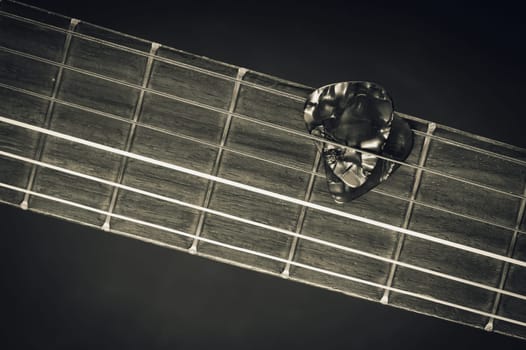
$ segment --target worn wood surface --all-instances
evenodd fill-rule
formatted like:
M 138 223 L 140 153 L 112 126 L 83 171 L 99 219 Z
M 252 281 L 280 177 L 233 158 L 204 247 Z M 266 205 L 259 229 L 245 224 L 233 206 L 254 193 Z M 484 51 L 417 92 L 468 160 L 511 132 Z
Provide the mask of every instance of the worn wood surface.
M 72 34 L 68 52 L 65 48 L 67 32 L 22 21 L 5 14 L 17 14 L 67 29 L 70 21 L 28 10 L 4 1 L 0 21 L 0 115 L 124 150 L 127 138 L 132 138 L 130 152 L 211 174 L 220 146 L 224 144 L 217 176 L 358 215 L 515 258 L 526 260 L 526 220 L 518 216 L 522 199 L 424 171 L 415 192 L 416 170 L 402 165 L 389 180 L 350 204 L 336 205 L 328 194 L 321 165 L 312 173 L 317 153 L 311 140 L 286 132 L 283 128 L 306 132 L 302 116 L 303 99 L 312 89 L 251 71 L 245 74 L 237 96 L 233 94 L 238 68 L 167 48 L 161 47 L 154 59 L 135 129 L 131 127 L 147 68 L 150 43 L 79 22 L 74 31 L 136 50 L 130 51 Z M 526 295 L 526 269 L 507 265 L 495 260 L 393 232 L 312 209 L 302 210 L 301 206 L 217 183 L 210 197 L 209 208 L 287 230 L 294 231 L 387 258 L 391 258 L 499 288 L 504 273 L 504 289 Z M 209 239 L 286 259 L 295 243 L 294 262 L 386 285 L 392 268 L 389 263 L 353 254 L 305 240 L 294 241 L 289 235 L 206 213 L 200 236 Z M 440 126 L 434 132 L 424 166 L 515 195 L 523 195 L 526 175 L 526 151 Z M 123 157 L 9 125 L 0 124 L 0 150 L 12 153 L 108 180 L 117 181 Z M 509 296 L 498 297 L 496 293 L 401 267 L 394 268 L 391 286 L 483 311 L 526 322 L 526 302 Z M 37 166 L 33 184 L 28 184 L 33 165 L 5 157 L 0 158 L 0 182 L 107 211 L 109 207 L 113 187 Z M 126 162 L 122 184 L 201 206 L 210 181 L 132 159 Z M 113 213 L 193 234 L 197 229 L 200 211 L 120 189 Z M 384 290 L 292 265 L 289 278 L 377 301 L 383 297 Z M 483 328 L 489 318 L 394 292 L 389 295 L 388 304 Z M 197 254 L 220 259 L 279 276 L 287 264 L 203 242 L 197 244 Z M 120 219 L 110 219 L 112 232 L 126 233 L 182 249 L 189 249 L 194 239 Z M 30 195 L 29 209 L 100 227 L 107 216 Z M 415 134 L 415 145 L 407 163 L 418 165 L 428 122 L 408 117 L 413 128 L 421 133 Z M 495 320 L 494 331 L 526 338 L 525 327 Z M 0 201 L 16 205 L 22 203 L 24 193 L 0 188 Z M 202 68 L 221 76 L 179 67 L 171 60 Z M 272 124 L 276 129 L 238 116 L 242 115 Z M 197 105 L 188 104 L 179 98 L 195 101 Z M 307 193 L 312 176 L 312 193 Z M 231 104 L 236 115 L 228 114 Z M 518 162 L 497 156 L 514 157 Z M 408 210 L 411 197 L 415 206 Z M 65 52 L 65 65 L 59 64 Z

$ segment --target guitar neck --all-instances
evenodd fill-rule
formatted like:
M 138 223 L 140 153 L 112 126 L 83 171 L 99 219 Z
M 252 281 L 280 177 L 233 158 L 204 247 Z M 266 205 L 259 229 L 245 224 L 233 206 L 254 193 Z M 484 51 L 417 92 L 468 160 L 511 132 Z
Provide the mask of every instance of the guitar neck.
M 505 334 L 526 338 L 526 237 L 525 202 L 526 150 L 402 114 L 413 129 L 414 145 L 410 156 L 387 181 L 351 203 L 336 205 L 328 192 L 320 157 L 306 131 L 303 116 L 304 101 L 313 88 L 219 62 L 8 1 L 0 3 L 0 97 L 0 198 L 2 202 L 138 239 L 339 292 Z

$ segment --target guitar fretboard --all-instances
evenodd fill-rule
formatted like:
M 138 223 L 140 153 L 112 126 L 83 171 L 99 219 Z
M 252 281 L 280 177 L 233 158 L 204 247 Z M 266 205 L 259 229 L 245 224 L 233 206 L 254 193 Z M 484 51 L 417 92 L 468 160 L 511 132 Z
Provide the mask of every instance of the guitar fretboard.
M 302 116 L 304 101 L 312 88 L 222 63 L 5 0 L 0 5 L 0 201 L 12 205 L 263 272 L 500 333 L 526 338 L 526 229 L 525 208 L 526 150 L 401 114 L 412 123 L 415 144 L 411 155 L 385 183 L 346 205 L 335 204 L 326 189 L 326 181 L 312 137 L 307 134 Z

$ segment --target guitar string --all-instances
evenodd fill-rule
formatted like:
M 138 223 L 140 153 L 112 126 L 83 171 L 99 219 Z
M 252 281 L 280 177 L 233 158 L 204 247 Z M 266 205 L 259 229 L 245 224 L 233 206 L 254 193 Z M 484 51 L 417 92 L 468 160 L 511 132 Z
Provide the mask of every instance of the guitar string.
M 355 152 L 372 156 L 376 158 L 386 160 L 393 163 L 415 169 L 420 169 L 425 172 L 457 181 L 507 196 L 521 199 L 526 197 L 524 195 L 503 190 L 471 180 L 427 167 L 409 163 L 349 146 L 340 144 L 305 132 L 296 130 L 269 122 L 264 121 L 238 113 L 229 113 L 224 109 L 207 105 L 199 102 L 180 97 L 167 93 L 144 87 L 113 78 L 74 67 L 15 50 L 0 46 L 0 51 L 2 51 L 66 69 L 82 74 L 108 81 L 135 89 L 140 91 L 142 90 L 154 94 L 216 112 L 230 115 L 256 124 L 265 126 L 307 139 L 330 145 L 355 151 Z
M 132 192 L 145 196 L 196 210 L 253 226 L 287 235 L 297 239 L 301 239 L 354 254 L 407 268 L 446 279 L 509 296 L 524 300 L 526 300 L 526 296 L 506 290 L 503 287 L 497 288 L 456 276 L 425 268 L 415 265 L 384 257 L 353 248 L 288 230 L 282 229 L 277 227 L 223 212 L 202 206 L 189 203 L 173 197 L 170 197 L 123 184 L 72 170 L 41 161 L 35 160 L 8 152 L 0 151 L 0 156 L 6 157 L 53 170 L 59 172 L 113 187 Z
M 244 80 L 231 76 L 195 66 L 164 57 L 155 55 L 154 60 L 159 61 L 221 79 L 233 82 L 238 82 L 241 84 L 300 102 L 304 102 L 307 97 L 292 94 L 287 92 Z M 148 53 L 137 49 L 132 48 L 88 35 L 65 29 L 34 20 L 26 18 L 6 12 L 0 10 L 0 15 L 20 21 L 71 35 L 89 41 L 145 57 L 150 57 Z M 461 148 L 473 151 L 493 157 L 522 165 L 526 165 L 526 160 L 524 160 L 501 154 L 457 141 L 452 140 L 436 135 L 428 135 L 429 138 Z M 426 136 L 425 132 L 415 129 L 410 129 L 416 134 L 422 136 Z M 314 90 L 314 88 L 299 84 L 298 88 Z M 151 42 L 137 37 L 129 36 L 135 39 L 151 44 Z M 519 148 L 503 143 L 499 142 L 500 145 L 509 148 Z M 217 62 L 229 67 L 230 65 L 221 62 Z M 427 123 L 424 119 L 418 122 Z M 115 32 L 121 35 L 125 35 L 123 33 Z M 444 129 L 444 126 L 440 125 L 438 126 Z M 488 141 L 496 142 L 493 139 Z M 410 118 L 414 120 L 420 118 Z M 97 27 L 96 25 L 90 24 L 91 25 Z M 102 28 L 106 30 L 110 29 Z M 169 48 L 175 50 L 177 49 Z M 257 73 L 263 75 L 262 73 Z
M 403 228 L 393 225 L 331 208 L 260 188 L 235 181 L 212 175 L 160 160 L 111 147 L 55 131 L 50 130 L 4 117 L 0 115 L 0 122 L 38 132 L 92 148 L 134 159 L 147 163 L 205 179 L 214 181 L 243 190 L 313 209 L 329 214 L 331 214 L 385 229 L 389 231 L 394 231 L 418 238 L 465 251 L 503 261 L 506 261 L 512 264 L 526 267 L 526 261 L 515 259 L 476 248 L 418 232 L 413 230 Z
M 250 158 L 277 166 L 296 171 L 309 175 L 314 175 L 322 179 L 326 178 L 325 174 L 308 170 L 292 164 L 288 164 L 282 161 L 276 161 L 250 153 L 237 150 L 224 145 L 223 146 L 194 137 L 138 121 L 133 121 L 128 118 L 69 102 L 56 98 L 44 95 L 20 88 L 0 83 L 0 87 L 53 102 L 108 118 L 131 124 L 171 136 L 184 139 L 211 147 L 225 150 L 225 151 Z M 441 207 L 384 191 L 374 187 L 370 192 L 397 199 L 408 203 L 412 202 L 415 204 L 463 218 L 511 231 L 515 231 L 515 228 L 494 222 Z M 518 233 L 526 234 L 526 231 L 519 229 Z
M 394 287 L 389 287 L 384 285 L 359 278 L 294 261 L 292 261 L 269 254 L 253 250 L 210 239 L 201 236 L 196 238 L 203 242 L 247 254 L 282 263 L 289 263 L 294 266 L 322 274 L 347 280 L 353 282 L 384 290 L 388 290 L 391 292 L 405 295 L 419 299 L 469 312 L 472 313 L 526 327 L 526 322 L 469 307 L 464 305 L 454 303 L 431 296 Z M 112 213 L 75 202 L 48 195 L 14 186 L 0 182 L 0 187 L 19 192 L 28 193 L 33 196 L 42 198 L 47 200 L 103 215 L 109 215 L 113 218 L 172 233 L 181 236 L 194 239 L 195 235 L 165 226 L 156 224 L 124 215 Z M 197 255 L 201 254 L 198 250 Z

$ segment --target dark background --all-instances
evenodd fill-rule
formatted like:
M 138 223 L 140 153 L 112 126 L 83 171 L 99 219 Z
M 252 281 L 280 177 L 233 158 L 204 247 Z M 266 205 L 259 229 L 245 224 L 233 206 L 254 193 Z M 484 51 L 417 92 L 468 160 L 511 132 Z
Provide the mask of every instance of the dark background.
M 2 282 L 0 303 L 4 348 L 150 348 L 191 349 L 210 348 L 241 349 L 285 348 L 410 349 L 521 349 L 526 342 L 267 276 L 31 213 L 3 205 L 0 209 L 2 238 L 0 260 Z M 144 1 L 136 2 L 97 1 L 27 1 L 44 8 L 191 52 L 316 87 L 343 80 L 371 80 L 383 84 L 394 98 L 397 110 L 526 148 L 523 108 L 526 90 L 523 85 L 525 68 L 524 31 L 521 9 L 499 1 L 490 6 L 447 3 L 425 4 L 342 3 L 329 1 L 285 3 L 261 2 L 237 4 L 221 1 L 216 4 L 192 0 L 180 5 L 175 2 Z

